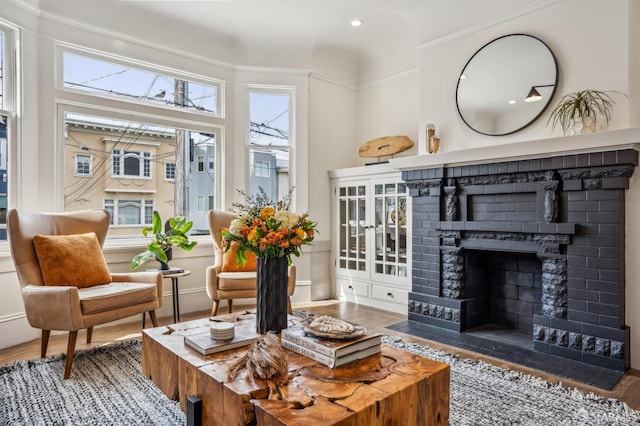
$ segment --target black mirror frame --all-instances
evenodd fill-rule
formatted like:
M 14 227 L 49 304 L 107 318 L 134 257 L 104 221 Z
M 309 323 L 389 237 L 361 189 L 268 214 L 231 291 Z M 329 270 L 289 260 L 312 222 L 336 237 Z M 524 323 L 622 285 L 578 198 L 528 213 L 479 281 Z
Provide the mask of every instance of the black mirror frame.
M 458 77 L 456 88 L 456 106 L 459 115 L 462 120 L 469 128 L 478 133 L 489 136 L 504 136 L 512 134 L 524 129 L 537 120 L 546 110 L 549 106 L 557 90 L 559 75 L 559 68 L 557 59 L 554 53 L 546 43 L 537 37 L 528 34 L 520 33 L 514 33 L 498 37 L 486 43 L 471 56 L 462 69 Z M 458 100 L 458 92 L 462 75 L 467 67 L 478 54 L 489 45 L 507 37 L 511 37 L 513 36 L 522 36 L 529 37 L 537 41 L 547 48 L 553 59 L 555 68 L 555 79 L 552 92 L 547 102 L 537 115 L 524 125 L 514 130 L 503 133 L 496 134 L 486 133 L 475 129 L 472 125 L 467 122 L 462 114 Z

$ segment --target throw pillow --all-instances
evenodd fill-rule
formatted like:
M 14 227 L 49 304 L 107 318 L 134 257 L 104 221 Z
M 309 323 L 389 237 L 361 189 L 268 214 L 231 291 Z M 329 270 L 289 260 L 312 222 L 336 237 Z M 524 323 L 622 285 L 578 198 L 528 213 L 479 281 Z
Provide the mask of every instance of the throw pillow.
M 98 239 L 94 232 L 85 234 L 59 235 L 34 235 L 33 242 L 45 285 L 54 286 L 75 286 L 81 288 L 110 283 L 111 276 Z
M 238 243 L 233 242 L 230 247 L 228 251 L 224 252 L 223 259 L 222 272 L 247 272 L 256 271 L 257 267 L 257 258 L 255 254 L 249 251 L 245 251 L 246 263 L 244 266 L 237 262 L 237 251 Z

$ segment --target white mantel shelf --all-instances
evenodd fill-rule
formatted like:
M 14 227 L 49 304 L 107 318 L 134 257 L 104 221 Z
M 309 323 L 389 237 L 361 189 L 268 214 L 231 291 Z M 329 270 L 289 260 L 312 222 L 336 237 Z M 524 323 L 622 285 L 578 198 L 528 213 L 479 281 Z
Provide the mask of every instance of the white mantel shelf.
M 439 167 L 459 166 L 539 158 L 544 158 L 556 156 L 634 148 L 640 152 L 640 127 L 606 131 L 581 135 L 532 140 L 454 151 L 391 159 L 387 165 L 388 170 L 412 170 Z

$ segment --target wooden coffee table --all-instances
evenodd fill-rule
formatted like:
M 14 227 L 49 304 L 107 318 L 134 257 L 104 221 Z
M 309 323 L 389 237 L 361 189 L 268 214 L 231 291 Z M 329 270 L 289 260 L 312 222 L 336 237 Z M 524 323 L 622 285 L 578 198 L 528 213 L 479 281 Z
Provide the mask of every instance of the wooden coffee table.
M 143 349 L 142 370 L 169 398 L 180 401 L 182 409 L 186 411 L 186 398 L 194 394 L 202 400 L 202 423 L 208 425 L 242 425 L 249 424 L 268 425 L 380 425 L 384 424 L 411 425 L 447 425 L 449 416 L 449 387 L 450 373 L 448 365 L 385 345 L 380 353 L 338 368 L 331 369 L 303 356 L 287 350 L 290 382 L 280 388 L 280 394 L 289 396 L 295 403 L 280 400 L 268 399 L 269 389 L 265 381 L 250 377 L 247 371 L 241 371 L 233 380 L 228 377 L 229 367 L 247 351 L 248 347 L 203 356 L 183 343 L 184 335 L 208 330 L 209 318 L 171 325 L 174 330 L 170 335 L 166 326 L 142 330 Z M 218 317 L 251 326 L 255 325 L 255 315 L 247 311 Z M 290 326 L 300 321 L 289 316 Z

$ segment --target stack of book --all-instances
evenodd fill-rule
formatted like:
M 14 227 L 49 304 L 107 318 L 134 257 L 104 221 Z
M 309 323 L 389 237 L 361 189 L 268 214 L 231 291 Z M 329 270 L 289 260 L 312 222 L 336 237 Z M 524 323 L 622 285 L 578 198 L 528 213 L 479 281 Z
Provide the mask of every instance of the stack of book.
M 235 327 L 233 335 L 230 339 L 224 340 L 217 340 L 212 337 L 211 331 L 201 332 L 184 336 L 184 343 L 203 355 L 207 355 L 219 352 L 237 348 L 249 345 L 256 341 L 258 334 L 254 331 L 244 327 Z
M 382 334 L 372 332 L 368 329 L 361 336 L 350 339 L 340 340 L 332 339 L 306 334 L 303 325 L 299 325 L 287 329 L 283 329 L 281 333 L 281 340 L 284 347 L 292 351 L 300 354 L 332 368 L 338 367 L 380 352 Z

